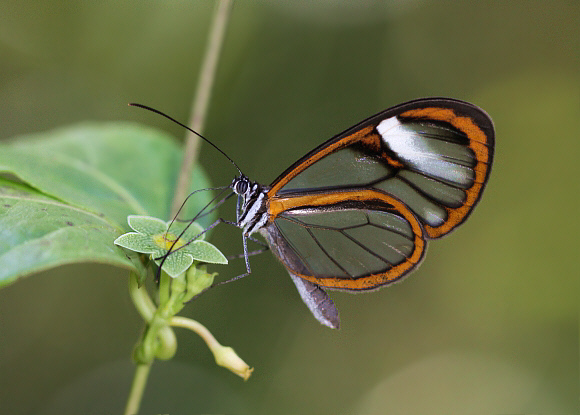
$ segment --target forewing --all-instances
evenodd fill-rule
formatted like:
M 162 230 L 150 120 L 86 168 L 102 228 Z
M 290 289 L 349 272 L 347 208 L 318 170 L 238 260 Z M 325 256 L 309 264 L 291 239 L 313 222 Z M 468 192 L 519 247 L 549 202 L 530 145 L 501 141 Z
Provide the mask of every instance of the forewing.
M 329 140 L 308 154 L 288 169 L 272 184 L 269 194 L 270 199 L 292 197 L 323 192 L 333 192 L 358 189 L 368 189 L 393 196 L 403 202 L 421 221 L 428 237 L 435 238 L 445 235 L 465 220 L 479 200 L 490 173 L 493 155 L 494 137 L 493 124 L 485 112 L 472 104 L 450 99 L 438 98 L 413 101 L 384 111 Z

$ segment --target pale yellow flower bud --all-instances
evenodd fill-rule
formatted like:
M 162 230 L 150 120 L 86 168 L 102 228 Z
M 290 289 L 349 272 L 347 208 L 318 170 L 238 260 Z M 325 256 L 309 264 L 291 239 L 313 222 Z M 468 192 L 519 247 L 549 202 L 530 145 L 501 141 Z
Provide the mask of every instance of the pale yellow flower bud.
M 216 345 L 212 350 L 217 364 L 228 369 L 239 376 L 246 380 L 249 378 L 254 369 L 249 367 L 236 353 L 233 348 L 220 345 Z

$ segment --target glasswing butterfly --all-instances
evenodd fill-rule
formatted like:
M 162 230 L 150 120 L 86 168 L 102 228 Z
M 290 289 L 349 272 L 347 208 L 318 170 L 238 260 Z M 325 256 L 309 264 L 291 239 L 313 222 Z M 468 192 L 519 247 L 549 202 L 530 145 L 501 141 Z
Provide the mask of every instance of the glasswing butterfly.
M 236 223 L 220 219 L 207 229 L 225 222 L 241 228 L 247 272 L 234 279 L 248 275 L 250 270 L 247 240 L 255 233 L 261 234 L 276 257 L 282 262 L 295 284 L 302 299 L 319 322 L 332 328 L 338 328 L 340 323 L 337 309 L 324 289 L 354 292 L 373 290 L 398 281 L 418 266 L 424 256 L 428 240 L 446 235 L 466 220 L 479 200 L 490 174 L 494 147 L 494 128 L 490 117 L 481 109 L 469 103 L 449 98 L 425 98 L 404 103 L 380 112 L 326 141 L 290 166 L 269 186 L 264 186 L 247 178 L 232 160 L 219 149 L 238 169 L 239 173 L 229 187 L 238 198 Z M 181 125 L 188 128 L 159 111 L 137 104 L 167 117 Z

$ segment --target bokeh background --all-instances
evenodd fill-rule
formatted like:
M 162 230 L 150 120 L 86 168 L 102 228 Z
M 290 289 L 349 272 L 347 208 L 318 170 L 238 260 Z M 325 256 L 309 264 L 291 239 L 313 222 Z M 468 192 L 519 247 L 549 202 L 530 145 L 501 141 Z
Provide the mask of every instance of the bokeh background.
M 320 326 L 309 314 L 283 268 L 269 253 L 252 259 L 252 276 L 211 291 L 187 307 L 184 314 L 203 322 L 221 342 L 233 347 L 256 371 L 247 383 L 216 365 L 202 341 L 190 332 L 178 331 L 179 349 L 174 360 L 154 364 L 141 413 L 233 413 L 248 414 L 332 413 L 449 414 L 537 413 L 578 414 L 579 368 L 578 270 L 579 135 L 580 95 L 579 80 L 580 4 L 576 1 L 316 1 L 237 1 L 233 10 L 207 122 L 206 134 L 231 155 L 250 177 L 268 185 L 288 165 L 326 139 L 378 111 L 407 100 L 427 96 L 448 96 L 471 101 L 488 111 L 496 125 L 496 158 L 490 181 L 480 205 L 467 223 L 447 238 L 432 243 L 422 267 L 402 283 L 368 295 L 332 294 L 343 318 L 340 332 Z M 0 139 L 86 121 L 132 120 L 164 129 L 181 139 L 185 132 L 157 116 L 125 105 L 131 101 L 146 103 L 187 121 L 213 6 L 211 1 L 62 1 L 3 0 L 0 15 Z M 0 407 L 5 414 L 89 413 L 121 413 L 132 379 L 131 352 L 143 326 L 128 297 L 126 271 L 98 265 L 74 265 L 30 276 L 0 291 Z M 200 158 L 215 185 L 228 184 L 236 171 L 210 147 L 203 147 Z M 227 253 L 242 252 L 239 231 L 225 228 L 215 231 L 212 241 Z M 242 263 L 218 270 L 224 279 L 239 274 Z M 232 205 L 221 213 L 233 217 Z

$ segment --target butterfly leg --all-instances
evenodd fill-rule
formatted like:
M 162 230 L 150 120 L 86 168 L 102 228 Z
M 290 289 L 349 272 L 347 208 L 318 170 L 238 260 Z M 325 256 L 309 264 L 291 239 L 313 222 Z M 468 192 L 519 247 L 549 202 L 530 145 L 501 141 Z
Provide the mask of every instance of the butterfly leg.
M 257 250 L 244 253 L 227 256 L 227 260 L 234 259 L 245 258 L 247 254 L 247 256 L 252 256 L 257 255 L 269 250 L 271 248 L 267 244 L 261 241 L 250 236 L 246 237 L 253 242 L 258 244 L 262 246 L 263 247 Z
M 251 274 L 251 270 L 249 258 L 249 254 L 247 246 L 247 241 L 249 237 L 243 233 L 242 238 L 243 246 L 246 269 L 246 272 L 230 279 L 214 284 L 213 286 L 226 284 L 240 279 L 245 277 Z

